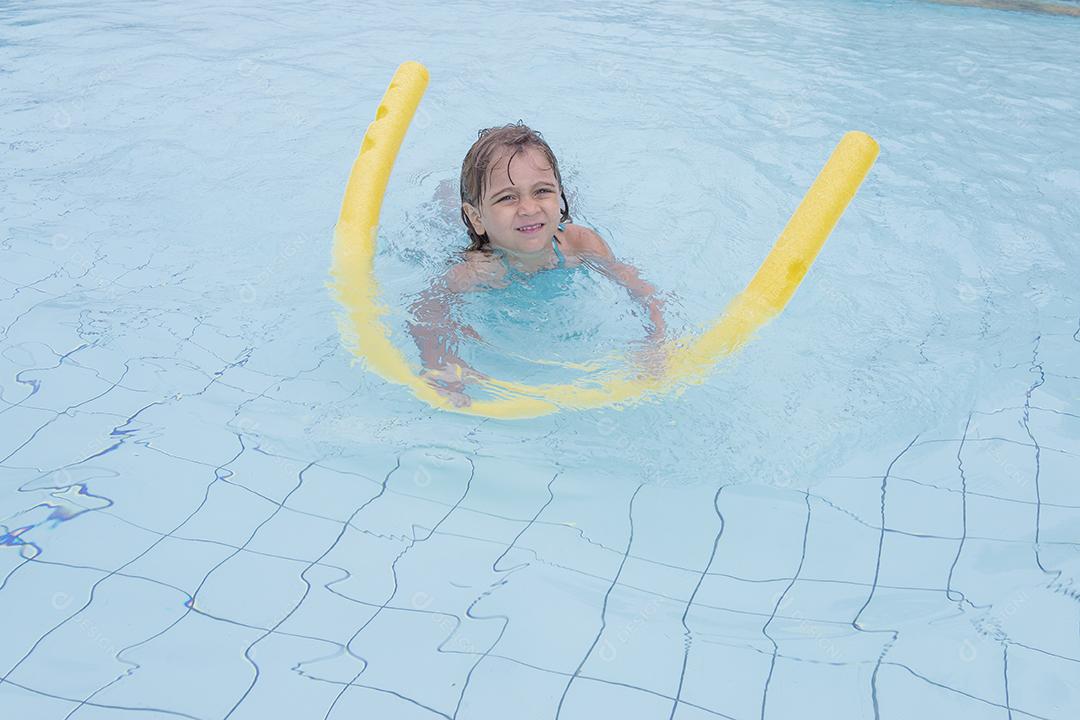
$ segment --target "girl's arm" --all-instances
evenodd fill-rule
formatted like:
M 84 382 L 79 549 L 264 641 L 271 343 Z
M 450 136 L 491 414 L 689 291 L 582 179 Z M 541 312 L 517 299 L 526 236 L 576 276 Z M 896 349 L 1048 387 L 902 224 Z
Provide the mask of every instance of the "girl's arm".
M 444 367 L 448 362 L 458 361 L 457 350 L 457 341 L 462 327 L 452 319 L 450 294 L 445 282 L 441 280 L 421 293 L 419 297 L 409 308 L 412 319 L 408 323 L 408 328 L 419 349 L 423 366 L 428 369 L 436 369 Z
M 412 319 L 408 324 L 408 329 L 420 351 L 421 361 L 425 369 L 424 375 L 430 385 L 458 406 L 470 404 L 471 400 L 464 393 L 464 380 L 480 375 L 457 355 L 459 337 L 466 336 L 480 339 L 475 330 L 452 319 L 451 306 L 455 294 L 471 289 L 462 264 L 451 267 L 443 277 L 422 293 L 410 307 Z
M 573 229 L 573 234 L 570 238 L 584 259 L 603 273 L 625 287 L 633 298 L 642 305 L 647 312 L 652 326 L 648 338 L 652 342 L 659 343 L 664 340 L 666 333 L 666 324 L 663 313 L 664 304 L 653 285 L 641 277 L 639 271 L 633 266 L 618 260 L 604 240 L 596 233 L 590 229 L 575 225 L 568 225 L 567 234 Z

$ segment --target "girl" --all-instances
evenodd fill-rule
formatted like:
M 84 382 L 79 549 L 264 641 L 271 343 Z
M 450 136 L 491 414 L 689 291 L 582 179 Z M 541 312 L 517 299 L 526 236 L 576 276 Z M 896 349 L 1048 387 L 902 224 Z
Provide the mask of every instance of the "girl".
M 449 268 L 442 278 L 411 307 L 415 321 L 408 326 L 419 347 L 428 383 L 458 406 L 470 404 L 463 383 L 480 375 L 456 354 L 456 339 L 465 335 L 478 339 L 476 332 L 451 320 L 449 305 L 454 294 L 506 287 L 518 277 L 553 269 L 587 265 L 622 285 L 646 309 L 650 322 L 648 339 L 651 350 L 643 357 L 655 372 L 659 347 L 665 335 L 663 304 L 652 285 L 642 279 L 635 268 L 617 260 L 604 240 L 592 230 L 572 223 L 556 157 L 540 133 L 520 123 L 481 130 L 463 162 L 460 181 L 461 216 L 471 241 L 460 262 Z

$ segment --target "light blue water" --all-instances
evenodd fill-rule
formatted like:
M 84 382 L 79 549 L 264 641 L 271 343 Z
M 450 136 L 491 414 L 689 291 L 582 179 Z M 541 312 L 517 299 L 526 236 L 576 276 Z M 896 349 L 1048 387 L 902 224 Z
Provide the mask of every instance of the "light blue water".
M 1080 22 L 1068 18 L 907 2 L 745 2 L 543 6 L 525 12 L 494 3 L 326 4 L 7 3 L 0 7 L 0 221 L 0 715 L 33 718 L 728 718 L 851 717 L 1074 718 L 1080 710 L 1080 155 L 1074 132 L 1080 107 Z M 339 338 L 327 281 L 331 232 L 361 135 L 397 63 L 422 60 L 433 81 L 404 146 L 383 211 L 378 270 L 388 304 L 401 308 L 466 240 L 433 200 L 440 182 L 454 177 L 477 128 L 524 118 L 552 143 L 573 196 L 575 218 L 592 225 L 668 296 L 673 332 L 706 324 L 746 282 L 844 130 L 863 129 L 881 141 L 881 158 L 787 310 L 704 385 L 657 403 L 510 423 L 438 413 L 352 363 Z M 560 309 L 591 298 L 589 314 L 522 315 L 501 326 L 498 313 L 533 302 L 476 307 L 491 327 L 486 360 L 512 378 L 522 337 L 544 334 L 524 356 L 575 360 L 604 354 L 634 333 L 632 303 L 587 276 L 537 294 Z

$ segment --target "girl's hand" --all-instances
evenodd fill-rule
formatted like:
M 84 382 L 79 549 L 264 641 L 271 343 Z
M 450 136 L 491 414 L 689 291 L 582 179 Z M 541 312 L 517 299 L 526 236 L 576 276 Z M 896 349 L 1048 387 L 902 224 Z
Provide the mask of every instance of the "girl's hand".
M 668 361 L 667 352 L 662 335 L 651 334 L 641 348 L 633 352 L 631 356 L 635 365 L 639 368 L 644 377 L 652 379 L 660 379 L 666 374 Z
M 428 385 L 441 395 L 445 397 L 456 407 L 464 407 L 471 405 L 471 399 L 464 391 L 466 382 L 470 380 L 483 379 L 487 377 L 462 362 L 450 361 L 438 368 L 427 368 L 421 373 Z

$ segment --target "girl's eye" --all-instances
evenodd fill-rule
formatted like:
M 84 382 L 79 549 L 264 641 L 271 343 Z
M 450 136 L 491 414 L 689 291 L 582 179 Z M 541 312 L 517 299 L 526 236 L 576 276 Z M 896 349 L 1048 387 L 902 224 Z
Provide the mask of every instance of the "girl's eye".
M 505 195 L 501 197 L 495 202 L 501 202 L 508 199 L 512 199 L 512 195 Z
M 546 188 L 542 188 L 537 191 L 539 193 L 549 193 L 554 192 L 551 190 Z

